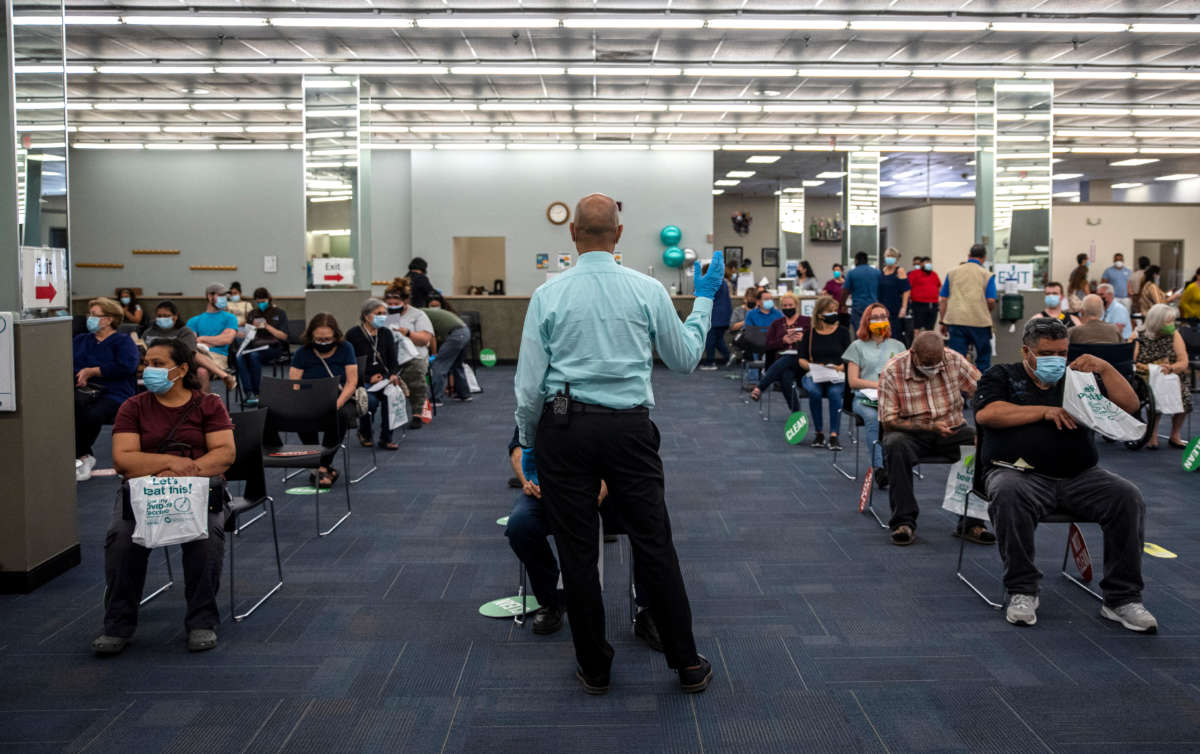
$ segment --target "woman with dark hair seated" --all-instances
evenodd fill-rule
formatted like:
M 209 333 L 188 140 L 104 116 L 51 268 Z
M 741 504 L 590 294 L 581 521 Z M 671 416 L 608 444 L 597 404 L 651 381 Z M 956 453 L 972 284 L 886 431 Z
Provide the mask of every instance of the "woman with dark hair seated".
M 144 313 L 138 302 L 136 294 L 131 288 L 121 288 L 118 293 L 118 297 L 123 309 L 123 319 L 128 322 L 139 325 L 144 325 Z
M 347 428 L 357 422 L 357 408 L 351 400 L 358 385 L 358 373 L 355 349 L 346 341 L 334 315 L 323 312 L 315 315 L 309 322 L 301 339 L 303 344 L 293 355 L 289 375 L 290 380 L 313 380 L 334 377 L 342 387 L 335 403 L 339 414 L 337 424 L 333 431 L 326 431 L 320 441 L 326 450 L 322 455 L 320 468 L 312 477 L 313 484 L 322 488 L 330 488 L 339 476 L 339 472 L 332 467 L 332 460 Z M 277 431 L 268 427 L 264 443 L 267 448 L 283 446 Z M 298 432 L 302 444 L 313 445 L 317 443 L 317 432 Z
M 361 307 L 360 323 L 347 333 L 347 340 L 354 348 L 356 355 L 360 354 L 365 357 L 365 374 L 360 375 L 364 386 L 373 385 L 386 380 L 399 387 L 403 385 L 398 375 L 400 370 L 397 358 L 397 343 L 387 326 L 388 312 L 384 302 L 376 298 L 368 298 Z M 368 412 L 358 419 L 358 440 L 363 447 L 372 447 L 372 414 L 380 408 L 380 426 L 379 445 L 386 450 L 397 450 L 399 446 L 393 440 L 392 430 L 389 423 L 389 407 L 382 389 L 368 393 Z
M 143 377 L 147 390 L 122 403 L 113 428 L 113 457 L 115 469 L 127 480 L 142 476 L 209 477 L 222 475 L 235 461 L 234 427 L 221 399 L 210 393 L 202 393 L 196 377 L 192 350 L 178 339 L 163 339 L 149 346 L 144 361 Z M 136 629 L 150 550 L 132 542 L 135 520 L 126 517 L 124 501 L 118 498 L 105 544 L 105 569 L 108 598 L 105 608 L 103 634 L 92 642 L 93 651 L 107 656 L 123 651 Z M 220 621 L 216 600 L 224 552 L 224 511 L 209 511 L 207 538 L 182 544 L 182 553 L 185 584 L 187 645 L 190 651 L 204 651 L 217 646 L 215 628 Z
M 101 297 L 88 302 L 87 332 L 76 335 L 73 340 L 73 366 L 75 377 L 75 469 L 77 482 L 89 480 L 96 463 L 92 448 L 104 425 L 113 422 L 121 403 L 134 394 L 139 356 L 138 348 L 129 335 L 116 331 L 123 318 L 123 308 L 114 300 Z
M 164 300 L 156 306 L 154 320 L 141 336 L 147 347 L 160 340 L 180 340 L 195 352 L 196 346 L 196 334 L 181 321 L 176 305 L 172 301 Z

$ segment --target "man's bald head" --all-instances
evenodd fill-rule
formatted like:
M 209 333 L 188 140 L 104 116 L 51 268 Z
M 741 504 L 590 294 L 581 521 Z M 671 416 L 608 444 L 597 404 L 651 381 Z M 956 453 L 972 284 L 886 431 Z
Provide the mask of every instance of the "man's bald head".
M 940 335 L 932 331 L 923 331 L 914 338 L 912 349 L 915 359 L 915 363 L 924 366 L 933 366 L 942 362 L 944 355 L 944 341 Z
M 1104 301 L 1098 294 L 1090 294 L 1084 297 L 1082 304 L 1081 312 L 1085 320 L 1098 320 L 1102 318 L 1104 314 Z
M 602 250 L 613 251 L 620 238 L 623 227 L 620 223 L 619 212 L 616 202 L 606 195 L 597 193 L 586 196 L 579 200 L 576 206 L 574 219 L 570 226 L 572 237 L 580 253 L 593 250 Z

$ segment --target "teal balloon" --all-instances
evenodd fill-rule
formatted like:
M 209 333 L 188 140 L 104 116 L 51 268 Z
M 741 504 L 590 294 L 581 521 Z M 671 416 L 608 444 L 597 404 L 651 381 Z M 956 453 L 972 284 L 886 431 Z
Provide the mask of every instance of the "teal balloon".
M 676 246 L 682 240 L 682 231 L 678 226 L 672 225 L 668 225 L 663 227 L 660 233 L 660 238 L 663 244 L 667 246 Z
M 685 252 L 677 246 L 670 246 L 663 251 L 662 259 L 665 265 L 672 268 L 678 268 L 685 262 Z

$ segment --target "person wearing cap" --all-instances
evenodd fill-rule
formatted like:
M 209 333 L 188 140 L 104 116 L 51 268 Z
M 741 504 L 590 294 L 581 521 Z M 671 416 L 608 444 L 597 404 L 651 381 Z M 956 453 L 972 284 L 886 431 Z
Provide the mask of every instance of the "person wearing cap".
M 219 283 L 212 283 L 206 289 L 207 306 L 204 312 L 189 319 L 186 326 L 198 335 L 196 339 L 200 353 L 205 353 L 220 371 L 216 376 L 223 380 L 229 390 L 235 389 L 237 382 L 236 377 L 229 373 L 229 347 L 237 335 L 238 325 L 236 316 L 227 311 L 228 296 L 226 287 Z M 201 375 L 201 382 L 207 390 L 207 380 Z
M 427 275 L 427 261 L 420 257 L 414 257 L 409 265 L 408 276 L 411 283 L 411 296 L 410 305 L 422 309 L 429 307 L 430 299 L 436 291 Z

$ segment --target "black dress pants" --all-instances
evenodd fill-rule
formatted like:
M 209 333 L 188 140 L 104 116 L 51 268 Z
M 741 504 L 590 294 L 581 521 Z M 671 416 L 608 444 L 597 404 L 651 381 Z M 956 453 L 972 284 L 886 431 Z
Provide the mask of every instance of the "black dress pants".
M 959 446 L 972 444 L 975 431 L 969 426 L 965 425 L 947 438 L 933 431 L 920 431 L 914 432 L 894 430 L 885 432 L 883 443 L 885 463 L 889 479 L 889 493 L 892 515 L 889 525 L 893 531 L 901 525 L 908 525 L 915 530 L 919 510 L 914 491 L 912 471 L 922 457 L 959 456 L 961 452 Z M 966 527 L 986 524 L 978 519 L 966 518 Z
M 113 423 L 122 402 L 105 397 L 100 397 L 85 408 L 81 408 L 76 403 L 75 416 L 75 449 L 76 459 L 93 453 L 92 447 L 101 432 L 104 425 Z
M 663 643 L 668 666 L 676 670 L 698 663 L 690 607 L 673 542 L 664 497 L 663 465 L 658 454 L 660 435 L 645 409 L 619 413 L 571 413 L 568 427 L 559 426 L 549 411 L 544 412 L 536 431 L 535 450 L 543 501 L 555 534 L 566 595 L 567 610 L 578 663 L 587 676 L 608 674 L 614 651 L 605 638 L 605 615 L 598 569 L 599 512 L 596 503 L 602 478 L 611 492 L 605 505 L 615 505 L 628 534 L 633 551 L 636 582 L 646 595 Z

